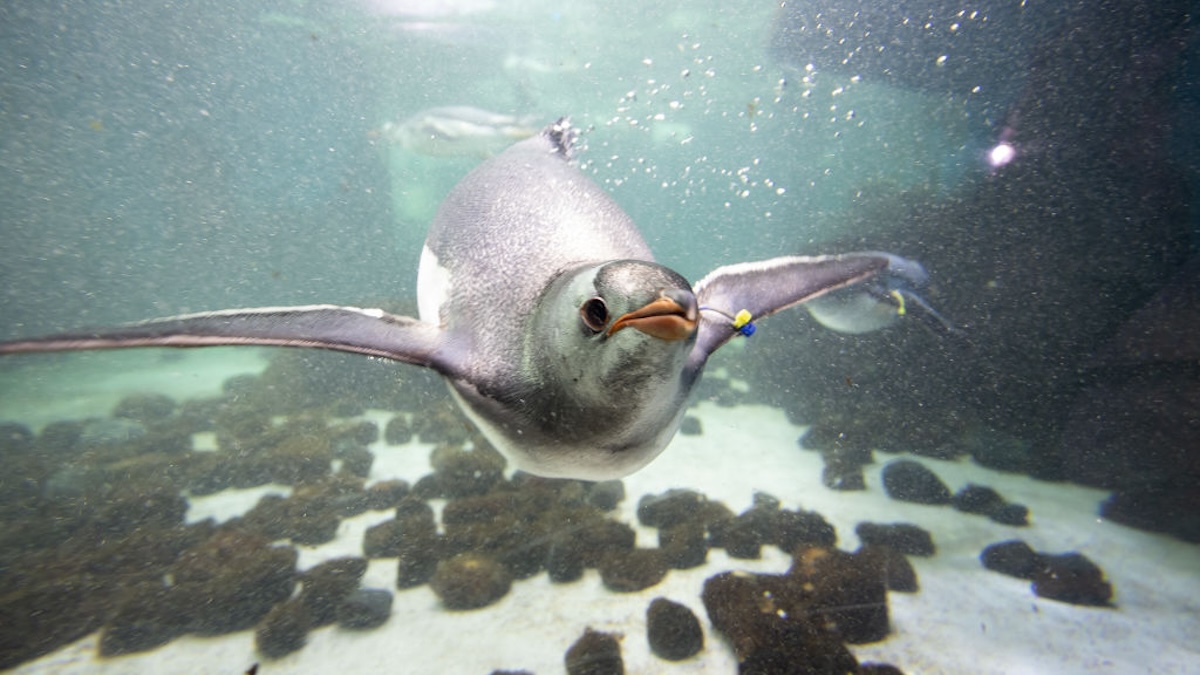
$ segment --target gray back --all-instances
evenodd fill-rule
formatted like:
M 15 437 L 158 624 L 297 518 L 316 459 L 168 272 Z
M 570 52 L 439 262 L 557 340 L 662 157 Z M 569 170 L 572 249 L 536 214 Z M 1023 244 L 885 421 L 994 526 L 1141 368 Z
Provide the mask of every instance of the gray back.
M 521 338 L 547 283 L 564 271 L 613 259 L 652 260 L 651 253 L 630 218 L 602 189 L 570 163 L 565 152 L 548 130 L 521 142 L 475 169 L 454 188 L 440 207 L 428 235 L 426 244 L 451 275 L 451 304 L 443 312 L 450 335 L 471 353 L 470 378 L 477 382 L 510 381 L 509 369 L 521 364 Z

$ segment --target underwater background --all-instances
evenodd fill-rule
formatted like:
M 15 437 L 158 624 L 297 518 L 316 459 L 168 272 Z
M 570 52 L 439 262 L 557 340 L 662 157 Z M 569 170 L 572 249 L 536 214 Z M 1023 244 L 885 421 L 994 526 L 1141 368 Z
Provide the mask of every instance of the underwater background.
M 386 129 L 458 105 L 513 116 L 535 129 L 567 114 L 584 133 L 579 165 L 633 217 L 660 261 L 695 281 L 719 265 L 783 255 L 879 249 L 921 261 L 931 278 L 918 292 L 955 330 L 933 330 L 915 317 L 861 336 L 833 332 L 799 309 L 764 320 L 754 338 L 714 356 L 698 397 L 705 423 L 741 406 L 806 429 L 796 454 L 817 461 L 814 489 L 832 496 L 826 518 L 857 485 L 882 494 L 877 467 L 894 454 L 915 455 L 946 476 L 966 467 L 962 482 L 1031 478 L 1050 494 L 1092 488 L 1084 519 L 1160 534 L 1177 570 L 1200 569 L 1200 311 L 1200 222 L 1191 196 L 1200 187 L 1195 3 L 1176 0 L 999 1 L 557 2 L 485 0 L 292 2 L 140 2 L 6 3 L 0 9 L 0 340 L 219 308 L 323 303 L 374 306 L 413 315 L 419 249 L 438 204 L 454 184 L 487 156 L 463 137 L 436 154 L 395 140 Z M 183 367 L 168 353 L 10 357 L 0 360 L 0 419 L 5 425 L 0 616 L 28 618 L 30 560 L 68 559 L 109 536 L 94 522 L 50 533 L 40 524 L 112 503 L 113 465 L 180 443 L 181 430 L 214 435 L 221 452 L 238 445 L 244 419 L 211 401 L 254 400 L 260 416 L 292 419 L 294 437 L 354 437 L 335 423 L 302 421 L 314 411 L 341 421 L 379 410 L 431 416 L 454 434 L 427 436 L 433 444 L 469 442 L 439 383 L 414 369 L 337 355 L 221 350 L 180 378 L 166 372 Z M 112 624 L 121 585 L 91 577 L 105 599 L 76 611 L 94 617 L 49 639 L 4 646 L 0 666 L 10 668 Z M 94 454 L 129 427 L 82 430 L 131 389 L 210 404 L 117 416 L 141 424 L 138 443 Z M 771 484 L 753 427 L 724 440 L 726 466 L 755 491 Z M 746 671 L 754 651 L 702 619 L 710 643 Z M 144 471 L 169 478 L 167 495 L 200 495 L 194 466 L 173 473 L 157 463 Z M 874 655 L 906 672 L 953 672 L 953 668 L 888 655 L 886 637 Z M 168 567 L 208 539 L 192 529 L 163 554 Z M 319 669 L 300 651 L 275 663 L 282 670 Z M 265 472 L 263 482 L 299 486 L 314 476 Z M 804 493 L 780 494 L 786 507 L 816 508 Z M 1196 660 L 1196 647 L 1176 639 L 1170 653 Z M 161 373 L 96 394 L 133 372 Z M 265 657 L 250 644 L 232 670 Z M 378 464 L 386 449 L 365 437 Z M 692 488 L 650 480 L 646 489 Z M 628 506 L 644 496 L 626 484 Z M 100 483 L 79 478 L 102 466 Z M 837 659 L 820 672 L 848 672 Z M 384 430 L 391 416 L 366 416 Z M 1056 672 L 1088 670 L 1074 661 Z

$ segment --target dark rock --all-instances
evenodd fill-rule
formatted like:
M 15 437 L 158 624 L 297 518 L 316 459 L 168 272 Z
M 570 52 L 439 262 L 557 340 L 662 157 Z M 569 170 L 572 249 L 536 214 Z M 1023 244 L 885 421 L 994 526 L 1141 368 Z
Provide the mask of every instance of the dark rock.
M 596 568 L 607 554 L 615 552 L 632 550 L 636 542 L 636 533 L 628 524 L 606 519 L 598 519 L 581 526 L 575 534 L 576 541 L 584 566 Z
M 655 549 L 636 549 L 612 552 L 602 558 L 598 569 L 605 587 L 616 592 L 630 592 L 639 591 L 660 583 L 666 575 L 668 568 L 662 551 Z
M 840 453 L 823 453 L 824 463 L 822 474 L 822 483 L 829 489 L 841 491 L 857 491 L 867 489 L 863 472 L 863 464 L 855 461 L 847 461 Z
M 450 400 L 442 400 L 413 415 L 412 432 L 424 443 L 440 443 L 450 445 L 461 445 L 469 440 L 474 430 L 469 421 L 464 418 L 460 410 Z
M 798 550 L 793 557 L 793 563 L 787 574 L 791 592 L 810 612 L 817 611 L 847 642 L 858 644 L 882 640 L 889 632 L 886 573 L 879 565 L 880 558 L 870 555 L 857 555 L 831 548 L 809 547 Z M 789 613 L 800 608 L 794 606 Z
M 937 551 L 930 533 L 915 525 L 907 523 L 881 524 L 866 522 L 861 522 L 856 527 L 856 533 L 862 544 L 888 547 L 902 554 L 925 557 L 933 556 Z
M 172 587 L 166 586 L 160 581 L 147 581 L 131 585 L 123 591 L 118 601 L 118 608 L 106 625 L 99 643 L 99 654 L 107 657 L 149 650 L 160 646 L 185 633 L 188 628 L 187 612 L 191 609 L 181 603 L 183 596 Z
M 321 504 L 326 512 L 341 518 L 347 518 L 359 515 L 369 510 L 370 498 L 363 486 L 362 477 L 340 472 L 313 486 L 314 490 L 310 493 L 306 490 L 299 491 L 303 495 Z
M 837 537 L 835 528 L 816 512 L 781 510 L 775 514 L 771 529 L 770 542 L 789 555 L 800 544 L 818 545 L 828 547 L 836 545 Z
M 685 659 L 701 651 L 704 645 L 704 637 L 699 621 L 693 612 L 684 605 L 660 597 L 653 600 L 647 609 L 646 620 L 648 641 L 652 652 L 660 658 L 673 661 Z
M 292 542 L 299 545 L 314 546 L 330 542 L 335 538 L 340 524 L 339 518 L 335 514 L 318 512 L 305 512 L 293 516 L 288 526 L 288 532 Z
M 271 416 L 265 411 L 246 405 L 229 405 L 221 408 L 213 422 L 213 430 L 216 435 L 218 449 L 227 452 L 243 453 L 258 452 L 268 447 L 281 439 L 272 422 Z
M 682 435 L 696 436 L 702 434 L 702 426 L 700 418 L 690 415 L 685 415 L 681 423 L 679 431 Z
M 765 538 L 762 530 L 761 523 L 755 522 L 755 518 L 747 518 L 744 514 L 734 519 L 719 521 L 709 526 L 710 544 L 714 547 L 725 549 L 727 555 L 739 559 L 757 559 L 761 557 L 761 548 Z
M 697 520 L 705 525 L 710 531 L 721 524 L 726 524 L 730 521 L 734 520 L 736 516 L 730 508 L 723 503 L 715 501 L 704 501 L 696 515 Z
M 583 552 L 579 546 L 576 539 L 569 533 L 559 533 L 554 536 L 548 550 L 545 565 L 550 580 L 555 583 L 565 583 L 575 581 L 582 577 L 585 565 Z
M 430 581 L 435 573 L 441 554 L 440 538 L 434 533 L 410 535 L 402 538 L 397 553 L 398 564 L 397 587 L 403 589 L 415 587 Z
M 170 573 L 179 592 L 186 594 L 182 601 L 190 608 L 190 631 L 204 635 L 215 635 L 247 629 L 255 625 L 275 604 L 290 597 L 294 588 L 297 553 L 294 548 L 270 546 L 268 540 L 249 534 L 228 530 L 218 532 L 205 541 L 185 551 L 171 567 Z
M 962 512 L 986 515 L 1005 505 L 1005 500 L 999 493 L 989 487 L 973 484 L 969 484 L 954 494 L 951 500 L 952 507 Z
M 385 428 L 384 435 L 385 442 L 389 445 L 400 445 L 405 444 L 411 441 L 413 436 L 413 431 L 406 415 L 399 414 L 389 420 Z
M 364 630 L 375 628 L 385 623 L 390 616 L 393 600 L 393 594 L 387 590 L 379 589 L 357 589 L 344 598 L 337 606 L 336 615 L 338 625 L 345 629 Z
M 522 501 L 525 495 L 517 492 L 497 492 L 483 495 L 462 497 L 449 501 L 444 507 L 442 513 L 442 522 L 446 525 L 457 525 L 473 523 L 489 523 L 501 517 L 514 515 L 525 506 Z
M 255 630 L 255 642 L 257 650 L 264 656 L 270 659 L 276 659 L 299 650 L 306 644 L 308 631 L 310 627 L 308 612 L 303 603 L 295 600 L 281 603 L 272 608 Z
M 905 555 L 886 546 L 863 545 L 854 555 L 866 558 L 874 558 L 872 563 L 882 569 L 885 575 L 888 591 L 914 593 L 919 591 L 919 584 L 915 570 Z
M 372 444 L 378 440 L 380 435 L 379 428 L 374 422 L 367 420 L 360 420 L 339 426 L 333 431 L 334 439 L 340 439 L 344 438 L 353 441 L 354 444 L 363 446 Z
M 8 593 L 0 596 L 0 623 L 4 628 L 0 632 L 0 668 L 11 668 L 22 662 L 53 651 L 83 637 L 102 627 L 106 609 L 95 604 L 96 589 L 92 587 L 92 580 L 81 575 L 56 579 L 52 582 L 23 585 Z
M 77 444 L 79 448 L 86 450 L 106 449 L 106 454 L 111 454 L 121 446 L 130 447 L 130 454 L 135 454 L 138 450 L 137 443 L 147 435 L 147 429 L 144 424 L 130 419 L 118 418 L 104 418 L 89 420 L 84 424 Z
M 883 485 L 888 496 L 893 499 L 923 504 L 937 505 L 950 503 L 951 492 L 935 473 L 917 461 L 900 459 L 890 462 L 883 468 L 882 475 Z
M 427 524 L 435 524 L 435 519 L 432 507 L 428 504 L 419 499 L 410 496 L 400 500 L 396 507 L 395 516 L 397 520 L 406 521 L 410 519 L 415 519 L 423 521 Z
M 513 576 L 502 564 L 489 556 L 473 553 L 463 553 L 438 563 L 429 584 L 448 610 L 468 610 L 487 606 L 497 601 L 509 592 Z
M 174 400 L 164 394 L 134 394 L 121 399 L 112 412 L 112 417 L 133 420 L 144 424 L 163 420 L 171 416 L 177 407 Z
M 584 633 L 565 653 L 565 664 L 568 675 L 623 675 L 624 669 L 618 636 L 614 634 L 600 632 L 587 628 Z
M 264 461 L 269 465 L 273 482 L 290 485 L 319 479 L 330 472 L 333 457 L 330 437 L 323 434 L 306 434 L 290 436 L 268 451 Z
M 494 551 L 499 560 L 512 574 L 515 579 L 526 579 L 540 573 L 545 567 L 551 545 L 548 524 L 520 522 L 502 537 L 490 542 L 488 548 Z
M 122 533 L 133 532 L 140 528 L 168 528 L 183 524 L 188 505 L 186 501 L 173 486 L 163 484 L 149 483 L 145 484 L 126 484 L 114 486 L 106 499 L 97 504 L 91 516 L 91 527 L 101 532 L 108 538 Z
M 502 479 L 506 460 L 493 449 L 479 449 L 468 451 L 456 446 L 443 445 L 435 448 L 431 455 L 431 463 L 440 488 L 441 496 L 452 498 L 485 494 Z
M 286 538 L 290 530 L 289 516 L 287 498 L 278 494 L 267 494 L 262 496 L 253 508 L 241 517 L 241 527 L 261 535 L 270 540 Z
M 499 492 L 450 502 L 443 511 L 442 521 L 445 528 L 444 541 L 446 556 L 473 551 L 493 556 L 517 579 L 526 579 L 540 572 L 545 563 L 551 543 L 551 533 L 546 522 L 536 508 L 548 494 L 536 495 L 536 491 Z
M 374 453 L 364 447 L 357 447 L 340 451 L 338 455 L 342 463 L 340 471 L 345 473 L 364 478 L 368 477 L 375 458 Z
M 1015 526 L 1024 526 L 1028 525 L 1028 517 L 1029 511 L 1027 507 L 1019 504 L 1006 504 L 994 510 L 989 514 L 989 518 L 995 522 L 1006 525 Z
M 816 675 L 851 673 L 858 673 L 857 661 L 851 652 L 834 636 L 826 633 L 808 623 L 783 623 L 772 625 L 767 647 L 751 653 L 739 666 L 738 675 L 777 675 L 781 674 Z
M 768 493 L 756 490 L 753 494 L 752 499 L 752 509 L 759 509 L 767 511 L 778 511 L 782 505 L 782 501 L 778 498 Z
M 406 481 L 397 479 L 377 482 L 366 489 L 368 510 L 384 510 L 395 508 L 403 498 L 409 494 L 410 488 Z
M 619 503 L 625 499 L 625 490 L 623 482 L 619 480 L 609 480 L 593 484 L 587 492 L 586 500 L 588 504 L 604 511 L 609 511 L 615 509 Z
M 401 526 L 394 518 L 369 527 L 364 533 L 363 552 L 367 558 L 379 558 L 394 557 L 399 555 L 401 543 L 404 539 Z
M 369 527 L 364 534 L 363 551 L 367 558 L 397 557 L 404 548 L 406 541 L 411 539 L 422 542 L 431 542 L 436 535 L 436 526 L 432 511 L 427 504 L 413 500 L 415 504 L 420 504 L 427 512 L 413 508 L 404 510 L 404 515 Z
M 1058 555 L 1041 554 L 1040 563 L 1033 576 L 1033 591 L 1038 596 L 1072 604 L 1104 607 L 1111 606 L 1112 589 L 1110 584 L 1104 580 L 1103 571 L 1086 557 L 1077 552 Z
M 1031 580 L 1041 565 L 1041 556 L 1021 540 L 1011 540 L 990 545 L 985 548 L 979 556 L 984 568 L 1018 578 Z
M 704 564 L 707 559 L 708 543 L 704 526 L 700 522 L 690 521 L 669 527 L 661 528 L 658 533 L 659 548 L 663 551 L 664 560 L 671 569 L 690 569 Z
M 760 543 L 768 543 L 774 541 L 778 522 L 781 512 L 781 502 L 773 496 L 765 493 L 756 491 L 753 496 L 752 506 L 737 517 L 737 522 L 739 527 L 753 532 Z
M 707 499 L 696 491 L 685 489 L 673 489 L 659 495 L 645 495 L 638 502 L 637 514 L 639 522 L 650 527 L 669 527 L 695 518 L 698 511 Z
M 224 453 L 212 452 L 199 452 L 192 455 L 189 464 L 188 478 L 186 483 L 188 492 L 192 495 L 201 496 L 213 494 L 233 486 L 238 472 L 236 464 L 223 457 Z M 263 483 L 269 482 L 269 476 L 263 475 Z
M 758 673 L 762 674 L 803 672 L 822 673 L 851 673 L 856 671 L 856 663 L 836 631 L 831 629 L 829 622 L 818 619 L 820 612 L 807 604 L 800 585 L 791 583 L 787 576 L 725 572 L 706 579 L 701 597 L 713 627 L 728 638 L 739 661 L 739 673 Z
M 229 403 L 223 398 L 210 398 L 208 399 L 189 399 L 182 402 L 178 409 L 178 416 L 181 423 L 191 429 L 193 433 L 213 431 L 215 427 L 215 420 L 222 410 Z
M 344 557 L 326 561 L 304 572 L 301 576 L 302 588 L 298 598 L 308 610 L 312 627 L 324 626 L 334 622 L 337 618 L 338 606 L 343 599 L 356 589 L 367 568 L 367 559 L 358 557 Z
M 463 522 L 463 518 L 471 514 L 459 509 L 453 510 L 451 519 L 447 520 L 443 511 L 444 536 L 443 541 L 447 555 L 468 552 L 486 553 L 501 562 L 516 579 L 527 578 L 541 571 L 549 550 L 551 541 L 544 524 L 535 522 L 528 512 L 523 512 L 525 504 L 521 504 L 518 508 L 500 512 L 492 516 Z M 498 494 L 493 497 L 508 497 L 512 494 Z M 491 495 L 473 499 L 490 500 Z
M 34 442 L 39 453 L 54 456 L 61 456 L 73 454 L 84 427 L 84 422 L 76 420 L 65 420 L 52 422 L 44 426 Z

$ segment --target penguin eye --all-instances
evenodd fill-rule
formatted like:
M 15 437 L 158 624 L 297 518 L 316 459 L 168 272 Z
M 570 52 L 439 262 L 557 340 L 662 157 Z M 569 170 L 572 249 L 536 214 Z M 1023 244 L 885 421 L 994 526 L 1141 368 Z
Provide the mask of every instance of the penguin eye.
M 596 333 L 602 331 L 608 322 L 608 311 L 605 302 L 600 297 L 594 297 L 584 302 L 580 309 L 580 313 L 583 323 L 592 331 Z

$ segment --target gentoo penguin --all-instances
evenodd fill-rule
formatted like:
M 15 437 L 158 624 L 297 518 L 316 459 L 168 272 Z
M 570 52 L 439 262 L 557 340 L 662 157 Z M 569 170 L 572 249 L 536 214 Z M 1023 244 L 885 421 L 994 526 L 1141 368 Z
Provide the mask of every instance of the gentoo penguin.
M 888 260 L 888 267 L 869 281 L 830 292 L 804 303 L 804 307 L 814 319 L 827 328 L 841 333 L 860 334 L 871 332 L 890 326 L 910 314 L 917 314 L 930 329 L 940 334 L 954 334 L 961 331 L 933 308 L 914 290 L 928 283 L 928 273 L 919 262 L 888 253 L 871 252 Z
M 465 157 L 488 158 L 498 153 L 517 141 L 529 138 L 540 131 L 530 117 L 520 117 L 492 112 L 468 106 L 450 106 L 424 110 L 399 123 L 385 122 L 379 132 L 383 139 L 401 146 L 414 153 L 437 157 Z
M 322 348 L 375 356 L 432 368 L 444 377 L 465 412 L 516 467 L 541 476 L 601 480 L 624 476 L 644 466 L 660 453 L 678 428 L 689 394 L 711 353 L 735 336 L 751 334 L 757 320 L 826 292 L 868 279 L 889 266 L 889 259 L 877 254 L 780 258 L 719 267 L 693 286 L 677 272 L 656 263 L 633 222 L 613 200 L 570 162 L 576 131 L 563 119 L 476 168 L 450 192 L 436 215 L 423 250 L 418 274 L 419 320 L 372 309 L 327 305 L 242 309 L 184 315 L 124 326 L 0 343 L 0 354 L 148 346 L 270 345 Z

